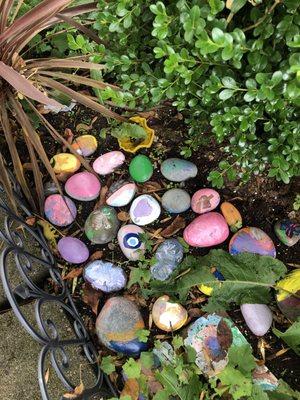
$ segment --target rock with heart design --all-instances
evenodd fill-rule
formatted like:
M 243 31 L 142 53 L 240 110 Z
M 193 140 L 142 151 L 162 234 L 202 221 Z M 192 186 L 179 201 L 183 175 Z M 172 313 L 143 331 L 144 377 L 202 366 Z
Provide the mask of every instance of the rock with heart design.
M 130 203 L 134 196 L 136 192 L 137 188 L 135 183 L 122 180 L 121 180 L 112 184 L 107 194 L 106 202 L 109 206 L 116 207 L 121 207 L 126 205 Z
M 69 178 L 65 184 L 65 190 L 68 195 L 73 198 L 80 201 L 90 201 L 94 200 L 99 196 L 101 185 L 98 178 L 93 174 L 89 172 L 85 171 L 83 172 L 79 172 L 73 175 Z
M 220 196 L 218 192 L 213 189 L 208 188 L 204 188 L 195 192 L 193 196 L 192 195 L 191 206 L 192 209 L 195 213 L 202 214 L 213 210 L 219 205 L 220 201 Z
M 111 241 L 116 237 L 119 226 L 119 222 L 116 211 L 112 207 L 104 205 L 90 214 L 85 223 L 85 233 L 88 238 L 92 243 L 101 244 L 109 243 Z
M 112 173 L 119 167 L 123 164 L 125 160 L 125 156 L 122 152 L 118 151 L 111 151 L 100 156 L 94 161 L 93 165 L 93 169 L 100 175 L 107 175 Z
M 161 212 L 161 208 L 157 200 L 153 197 L 149 195 L 141 195 L 134 200 L 130 208 L 130 217 L 133 223 L 142 226 L 150 224 L 159 218 Z
M 122 251 L 126 258 L 132 261 L 137 261 L 145 252 L 145 244 L 142 240 L 141 235 L 146 232 L 140 227 L 133 224 L 128 224 L 121 227 L 118 233 L 118 242 Z

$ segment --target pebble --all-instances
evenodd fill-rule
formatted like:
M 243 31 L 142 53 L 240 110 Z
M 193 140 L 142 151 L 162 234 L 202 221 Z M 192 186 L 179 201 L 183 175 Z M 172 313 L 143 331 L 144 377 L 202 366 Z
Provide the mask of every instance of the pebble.
M 240 306 L 241 312 L 248 327 L 255 336 L 261 336 L 265 335 L 270 328 L 272 324 L 273 317 L 270 308 L 265 304 L 243 304 Z
M 98 146 L 97 139 L 92 135 L 83 135 L 74 139 L 74 140 L 72 144 L 73 149 L 80 155 L 84 157 L 87 157 L 91 155 L 96 151 Z
M 152 265 L 150 269 L 152 278 L 157 280 L 164 281 L 168 279 L 172 273 L 180 263 L 182 260 L 184 251 L 183 247 L 177 239 L 171 238 L 173 239 L 167 239 L 158 247 L 155 255 L 156 263 Z
M 138 340 L 137 335 L 138 330 L 144 329 L 145 325 L 140 312 L 136 305 L 131 301 L 123 297 L 113 297 L 107 300 L 96 320 L 96 333 L 101 343 L 108 348 L 116 352 L 131 356 L 138 356 L 141 351 L 145 351 L 147 348 L 147 344 Z
M 83 276 L 86 282 L 88 282 L 94 289 L 103 291 L 107 293 L 121 290 L 125 287 L 127 282 L 127 278 L 125 273 L 121 267 L 117 266 L 110 262 L 99 260 L 95 260 L 90 263 L 85 267 Z
M 107 175 L 112 173 L 119 167 L 123 164 L 125 160 L 125 156 L 122 152 L 118 151 L 112 151 L 102 155 L 95 160 L 93 164 L 93 169 L 100 175 Z
M 107 196 L 106 203 L 110 206 L 117 207 L 121 207 L 126 205 L 130 203 L 132 200 L 136 192 L 137 188 L 135 183 L 122 180 L 121 180 L 112 184 L 107 194 Z
M 273 242 L 269 236 L 265 232 L 259 228 L 253 227 L 246 227 L 239 230 L 231 239 L 229 245 L 229 251 L 231 255 L 247 252 L 261 255 L 265 255 L 270 256 L 276 258 L 276 250 Z
M 220 201 L 220 196 L 218 192 L 212 189 L 208 188 L 204 188 L 195 192 L 191 200 L 191 207 L 194 212 L 200 214 L 202 214 L 213 210 L 219 205 Z
M 185 228 L 183 236 L 185 241 L 190 245 L 196 247 L 209 247 L 217 245 L 225 241 L 229 234 L 229 229 L 227 224 L 225 220 L 222 215 L 216 212 L 210 212 L 199 216 L 195 219 Z
M 88 238 L 92 243 L 103 244 L 108 243 L 113 240 L 116 236 L 119 226 L 119 222 L 116 211 L 112 207 L 106 206 L 101 206 L 100 208 L 92 212 L 87 219 L 85 223 L 85 233 Z
M 174 188 L 176 189 L 171 189 L 165 192 L 161 199 L 163 208 L 170 213 L 177 213 L 175 214 L 181 213 L 186 211 L 190 208 L 191 200 L 190 196 L 185 190 L 181 189 L 178 189 Z
M 131 161 L 129 165 L 129 172 L 131 177 L 134 181 L 142 183 L 148 181 L 151 177 L 153 173 L 153 166 L 150 160 L 147 156 L 143 155 L 136 155 Z
M 288 219 L 287 219 L 280 221 L 276 222 L 274 229 L 276 235 L 282 243 L 289 247 L 293 246 L 299 241 L 300 237 L 300 224 Z
M 80 264 L 85 262 L 89 257 L 89 251 L 86 245 L 80 240 L 73 237 L 67 236 L 60 239 L 57 244 L 57 248 L 62 258 L 69 263 L 76 264 Z
M 62 196 L 59 194 L 53 194 L 46 198 L 44 209 L 45 215 L 49 222 L 55 225 L 63 227 L 71 224 L 75 219 L 77 214 L 77 210 L 75 204 L 71 199 L 66 196 Z
M 56 174 L 73 173 L 74 173 L 80 168 L 81 164 L 80 162 L 75 155 L 68 153 L 59 153 L 51 158 L 50 163 L 52 165 L 53 169 Z
M 130 208 L 130 217 L 133 223 L 139 225 L 143 226 L 149 224 L 150 224 L 159 218 L 161 212 L 161 208 L 157 200 L 152 197 L 153 196 L 147 195 L 141 195 L 134 200 Z
M 121 249 L 126 258 L 132 261 L 138 260 L 145 252 L 145 243 L 141 239 L 140 235 L 146 232 L 140 227 L 132 224 L 128 224 L 120 228 L 118 235 L 118 242 Z
M 152 312 L 152 317 L 153 321 L 158 328 L 164 331 L 168 332 L 175 331 L 181 328 L 186 322 L 188 318 L 188 314 L 185 308 L 181 304 L 169 301 L 169 296 L 165 295 L 158 298 L 153 305 Z
M 68 179 L 65 185 L 65 190 L 68 195 L 73 198 L 80 201 L 90 201 L 94 200 L 99 196 L 101 185 L 97 177 L 93 174 L 89 172 L 85 171 L 81 172 L 75 174 Z
M 242 228 L 242 217 L 240 213 L 236 207 L 232 204 L 228 202 L 223 202 L 220 207 L 222 213 L 226 221 L 230 228 L 231 232 L 235 233 L 237 231 Z
M 296 320 L 300 315 L 300 298 L 293 296 L 290 292 L 298 295 L 300 294 L 300 269 L 296 269 L 290 273 L 283 279 L 277 282 L 277 288 L 279 288 L 276 298 L 278 306 L 284 315 L 288 318 L 292 320 Z M 287 290 L 289 293 L 283 290 L 280 290 L 280 288 Z
M 164 177 L 169 180 L 175 182 L 182 182 L 187 180 L 196 176 L 198 172 L 197 166 L 192 162 L 177 158 L 170 158 L 166 160 L 161 164 L 161 172 Z

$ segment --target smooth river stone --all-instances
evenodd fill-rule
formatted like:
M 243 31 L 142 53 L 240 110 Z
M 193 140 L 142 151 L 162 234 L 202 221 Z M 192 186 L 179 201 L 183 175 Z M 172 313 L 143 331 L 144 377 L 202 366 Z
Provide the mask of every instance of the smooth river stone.
M 53 194 L 46 198 L 44 209 L 45 215 L 48 220 L 53 224 L 59 226 L 66 226 L 71 224 L 75 220 L 77 212 L 76 206 L 72 200 L 66 196 L 62 196 L 59 194 Z
M 185 228 L 183 236 L 185 241 L 190 245 L 196 247 L 209 247 L 217 245 L 225 241 L 229 234 L 229 229 L 227 223 L 222 215 L 216 212 L 210 212 L 199 216 L 195 219 Z
M 196 176 L 198 172 L 197 166 L 192 162 L 177 158 L 171 158 L 164 161 L 161 165 L 161 172 L 164 177 L 169 180 L 175 182 L 180 182 L 185 181 Z
M 131 176 L 134 181 L 142 183 L 148 181 L 151 177 L 153 173 L 153 166 L 150 160 L 147 156 L 143 155 L 136 155 L 132 160 L 129 165 L 129 172 Z
M 162 281 L 167 280 L 178 265 L 182 260 L 184 251 L 183 247 L 177 239 L 167 239 L 161 244 L 159 246 L 156 252 L 155 257 L 157 261 L 154 265 L 152 265 L 150 270 L 152 278 L 158 280 Z
M 93 169 L 100 175 L 107 175 L 114 172 L 115 170 L 123 164 L 125 160 L 125 156 L 122 152 L 118 151 L 112 151 L 102 155 L 95 160 L 93 164 Z
M 300 315 L 300 298 L 292 295 L 295 294 L 300 296 L 300 269 L 296 269 L 290 273 L 283 279 L 279 281 L 276 285 L 278 289 L 276 299 L 279 307 L 283 314 L 288 318 L 292 320 L 296 320 Z
M 127 282 L 127 278 L 125 273 L 121 267 L 117 266 L 110 262 L 99 260 L 95 260 L 90 263 L 85 267 L 83 276 L 86 282 L 88 282 L 94 289 L 103 291 L 107 293 L 121 290 L 125 287 Z
M 282 243 L 289 247 L 293 246 L 299 241 L 300 237 L 300 224 L 292 221 L 288 219 L 284 219 L 286 220 L 279 221 L 276 223 L 274 228 L 276 235 Z
M 153 305 L 152 312 L 152 317 L 153 321 L 158 328 L 164 331 L 168 332 L 175 331 L 181 328 L 186 322 L 188 318 L 188 314 L 185 308 L 181 304 L 169 301 L 170 300 L 169 296 L 165 295 L 158 298 Z
M 110 206 L 117 207 L 121 207 L 126 205 L 130 203 L 134 196 L 136 192 L 136 184 L 132 182 L 128 182 L 123 180 L 121 180 L 112 184 L 107 194 L 107 196 L 106 203 Z
M 153 222 L 159 218 L 161 212 L 161 208 L 159 204 L 156 199 L 149 195 L 141 195 L 134 200 L 130 208 L 130 217 L 133 223 L 139 225 L 143 226 L 149 224 Z
M 118 235 L 118 239 L 119 245 L 122 251 L 126 258 L 132 261 L 138 260 L 145 252 L 145 243 L 141 239 L 140 235 L 146 232 L 140 227 L 132 224 L 128 224 L 120 228 Z
M 219 205 L 220 201 L 220 196 L 218 192 L 212 189 L 208 188 L 204 188 L 195 192 L 193 196 L 192 195 L 191 206 L 192 209 L 195 213 L 202 214 L 213 210 Z
M 97 139 L 92 135 L 83 135 L 74 139 L 72 146 L 75 151 L 82 156 L 87 157 L 93 154 L 96 150 L 98 146 Z
M 50 161 L 51 164 L 55 173 L 57 174 L 74 173 L 80 168 L 81 164 L 80 162 L 75 155 L 68 153 L 61 153 L 52 157 Z
M 131 356 L 138 356 L 143 351 L 147 350 L 147 344 L 139 341 L 137 337 L 137 331 L 144 329 L 145 325 L 140 312 L 136 305 L 131 301 L 123 297 L 111 297 L 105 304 L 96 320 L 96 332 L 99 339 L 102 344 L 113 351 L 122 353 Z
M 73 198 L 80 201 L 91 201 L 96 199 L 99 195 L 101 187 L 100 183 L 97 177 L 93 174 L 89 172 L 85 171 L 81 172 L 75 174 L 68 179 L 65 185 L 65 190 L 68 195 Z
M 276 250 L 273 242 L 269 236 L 265 232 L 259 228 L 253 227 L 246 227 L 239 230 L 231 239 L 229 245 L 229 251 L 232 255 L 241 253 L 245 252 L 257 254 L 270 256 L 276 258 Z
M 103 206 L 98 209 L 92 212 L 87 219 L 85 223 L 85 233 L 88 238 L 92 243 L 103 244 L 108 243 L 113 240 L 116 236 L 119 226 L 119 222 L 116 211 L 111 207 L 107 206 Z
M 85 262 L 89 257 L 89 251 L 86 245 L 82 241 L 78 239 L 73 237 L 68 236 L 60 239 L 57 244 L 57 248 L 62 258 L 69 263 L 76 264 L 80 264 Z
M 273 318 L 272 313 L 270 309 L 267 305 L 263 304 L 242 304 L 240 307 L 243 316 L 248 327 L 254 335 L 258 336 L 262 336 L 266 334 L 266 332 L 271 328 Z
M 185 190 L 181 189 L 178 189 L 174 188 L 176 189 L 171 189 L 164 193 L 161 200 L 162 202 L 162 207 L 167 211 L 171 213 L 181 213 L 186 211 L 190 208 L 191 200 L 190 196 Z

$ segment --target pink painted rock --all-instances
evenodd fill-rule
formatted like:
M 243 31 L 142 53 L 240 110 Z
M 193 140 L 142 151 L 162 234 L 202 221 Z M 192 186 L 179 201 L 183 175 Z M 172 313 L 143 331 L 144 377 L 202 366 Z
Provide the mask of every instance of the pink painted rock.
M 125 160 L 125 156 L 122 152 L 118 151 L 112 151 L 102 155 L 95 160 L 93 164 L 93 169 L 100 175 L 106 175 L 112 173 L 117 168 L 123 164 Z
M 76 217 L 77 211 L 76 207 L 73 201 L 69 198 L 65 196 L 61 196 L 60 194 L 54 194 L 47 197 L 45 203 L 44 210 L 46 218 L 53 224 L 59 226 L 65 226 L 69 225 L 74 221 Z
M 68 195 L 73 198 L 80 201 L 89 201 L 93 200 L 97 198 L 100 192 L 101 186 L 99 181 L 97 177 L 89 172 L 85 171 L 81 172 L 75 174 L 68 179 L 65 185 L 65 190 Z
M 89 251 L 86 245 L 82 241 L 78 239 L 73 237 L 68 236 L 60 239 L 57 244 L 57 248 L 62 258 L 66 261 L 73 264 L 80 264 L 86 261 L 89 257 Z
M 226 240 L 229 234 L 229 229 L 227 224 L 223 216 L 216 212 L 210 212 L 199 216 L 195 219 L 185 228 L 184 233 L 184 240 L 190 245 L 196 247 L 208 247 L 220 244 Z
M 218 192 L 212 189 L 208 188 L 204 188 L 195 192 L 192 198 L 191 203 L 191 207 L 194 212 L 200 214 L 202 214 L 213 210 L 219 205 L 220 201 L 220 196 Z
M 123 180 L 121 180 L 112 184 L 107 194 L 107 197 L 106 202 L 109 206 L 116 207 L 121 207 L 126 205 L 130 203 L 134 196 L 136 192 L 137 188 L 135 183 L 131 182 L 127 182 Z
M 242 304 L 240 307 L 243 316 L 248 327 L 255 336 L 261 336 L 265 335 L 270 328 L 272 324 L 273 317 L 270 309 L 267 305 L 263 304 Z

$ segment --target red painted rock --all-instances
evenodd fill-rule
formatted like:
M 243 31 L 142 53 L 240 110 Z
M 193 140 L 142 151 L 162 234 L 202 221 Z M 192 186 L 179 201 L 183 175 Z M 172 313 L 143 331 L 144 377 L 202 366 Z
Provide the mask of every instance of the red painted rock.
M 119 151 L 112 151 L 102 155 L 95 160 L 93 164 L 93 169 L 100 175 L 106 175 L 112 173 L 117 168 L 123 164 L 125 160 L 125 157 L 123 153 Z
M 195 192 L 193 196 L 192 195 L 191 206 L 192 209 L 195 213 L 202 214 L 213 210 L 219 205 L 220 201 L 220 196 L 218 192 L 212 189 L 208 188 L 204 188 Z
M 226 240 L 229 234 L 229 229 L 227 224 L 223 216 L 216 212 L 210 212 L 199 216 L 195 219 L 185 228 L 184 233 L 184 240 L 190 245 L 196 247 L 208 247 L 220 244 Z
M 101 186 L 99 181 L 97 177 L 93 174 L 89 172 L 85 171 L 81 172 L 75 174 L 68 179 L 65 185 L 65 190 L 68 195 L 73 198 L 80 201 L 89 201 L 93 200 L 97 198 L 100 192 Z

